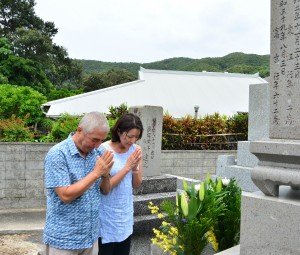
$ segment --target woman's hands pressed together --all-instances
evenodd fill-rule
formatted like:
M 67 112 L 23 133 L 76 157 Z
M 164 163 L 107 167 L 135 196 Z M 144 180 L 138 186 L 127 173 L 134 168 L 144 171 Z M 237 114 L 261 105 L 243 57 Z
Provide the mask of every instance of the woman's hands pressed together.
M 136 172 L 138 171 L 138 167 L 141 159 L 142 159 L 142 150 L 139 145 L 137 147 L 128 158 L 127 161 L 126 165 L 128 169 L 128 170 L 132 170 L 132 172 Z

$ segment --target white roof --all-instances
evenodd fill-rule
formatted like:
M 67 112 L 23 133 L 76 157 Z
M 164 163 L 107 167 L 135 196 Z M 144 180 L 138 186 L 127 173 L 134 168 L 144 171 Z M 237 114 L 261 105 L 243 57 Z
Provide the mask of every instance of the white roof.
M 123 103 L 126 103 L 128 107 L 143 105 L 162 106 L 164 111 L 176 118 L 184 117 L 188 114 L 194 116 L 195 112 L 194 107 L 199 105 L 198 115 L 204 116 L 204 115 L 217 113 L 229 115 L 233 115 L 237 112 L 248 112 L 249 94 L 249 84 L 255 84 L 268 83 L 257 74 L 252 75 L 227 73 L 205 72 L 168 71 L 160 70 L 153 70 L 140 68 L 139 75 L 139 80 L 118 85 L 70 97 L 48 102 L 42 105 L 42 109 L 47 117 L 57 117 L 63 113 L 68 113 L 72 115 L 77 115 L 92 111 L 99 111 L 108 114 L 110 106 L 119 106 Z

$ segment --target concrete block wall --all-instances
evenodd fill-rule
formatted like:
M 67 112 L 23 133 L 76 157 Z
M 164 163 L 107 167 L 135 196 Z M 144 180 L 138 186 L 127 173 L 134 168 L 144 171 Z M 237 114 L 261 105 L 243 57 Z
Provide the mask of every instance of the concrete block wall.
M 44 159 L 47 152 L 54 144 L 49 143 L 0 143 L 0 209 L 36 208 L 45 208 L 44 169 Z M 177 151 L 162 151 L 160 164 L 161 168 L 161 174 L 169 174 L 188 178 L 197 179 L 203 178 L 208 171 L 214 175 L 216 171 L 216 163 L 219 155 L 232 155 L 236 156 L 236 151 L 187 151 L 183 150 Z
M 203 178 L 208 171 L 211 174 L 215 174 L 216 172 L 217 159 L 219 155 L 232 155 L 236 157 L 237 153 L 236 149 L 233 151 L 223 150 L 213 151 L 191 150 L 170 150 L 166 151 L 162 151 L 161 160 L 161 174 L 170 174 L 174 175 L 198 180 Z
M 27 208 L 36 208 L 45 207 L 44 175 L 44 159 L 47 152 L 54 144 L 30 143 L 2 143 L 0 145 L 0 209 Z

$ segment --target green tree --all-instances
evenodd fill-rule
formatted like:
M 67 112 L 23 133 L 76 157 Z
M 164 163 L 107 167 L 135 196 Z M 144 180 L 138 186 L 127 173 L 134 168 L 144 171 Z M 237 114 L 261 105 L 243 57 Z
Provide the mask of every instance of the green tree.
M 109 87 L 120 84 L 133 81 L 136 80 L 135 76 L 131 73 L 125 70 L 115 70 L 113 69 L 103 73 L 103 78 L 106 85 L 107 83 L 106 87 Z
M 34 8 L 35 4 L 35 0 L 4 0 L 0 2 L 0 37 L 6 37 L 11 44 L 15 55 L 31 60 L 38 64 L 46 75 L 49 81 L 61 88 L 66 84 L 71 85 L 76 88 L 80 87 L 82 83 L 82 68 L 79 63 L 69 58 L 66 49 L 53 43 L 53 38 L 57 33 L 58 31 L 53 22 L 45 22 L 35 14 Z
M 83 82 L 83 88 L 84 92 L 88 92 L 96 90 L 105 88 L 107 87 L 105 83 L 103 78 L 103 74 L 101 73 L 96 72 L 92 72 Z
M 40 68 L 39 64 L 31 60 L 16 56 L 11 55 L 6 59 L 1 61 L 0 72 L 3 76 L 7 78 L 8 83 L 11 84 L 21 86 L 28 86 L 44 94 L 48 93 L 52 87 L 51 82 L 47 79 L 45 74 L 41 68 Z
M 18 118 L 26 119 L 27 125 L 31 125 L 36 124 L 41 121 L 45 117 L 40 109 L 41 104 L 46 103 L 46 97 L 29 87 L 23 87 L 15 86 L 7 84 L 2 84 L 0 87 L 0 119 L 9 119 L 14 114 Z M 29 114 L 29 116 L 26 115 Z
M 4 38 L 0 38 L 0 61 L 6 59 L 11 55 L 13 55 L 13 51 L 11 46 L 9 42 L 6 38 L 2 37 Z
M 62 98 L 64 98 L 76 95 L 83 93 L 83 91 L 81 90 L 77 90 L 61 89 L 53 89 L 55 90 L 51 90 L 49 94 L 47 96 L 47 100 L 50 101 L 56 100 Z
M 258 68 L 257 66 L 241 65 L 235 65 L 233 66 L 228 69 L 227 68 L 227 72 L 234 73 L 251 74 L 254 74 L 258 72 Z
M 98 73 L 100 72 L 93 72 L 89 75 L 88 76 L 83 83 L 83 88 L 85 92 L 87 92 L 105 88 L 124 83 L 136 80 L 135 76 L 131 73 L 125 70 L 115 70 L 113 69 L 106 72 Z
M 34 6 L 36 5 L 35 0 L 0 0 L 0 37 L 5 37 L 10 38 L 14 33 L 17 29 L 22 27 L 28 30 L 32 29 L 36 29 L 40 30 L 44 34 L 48 35 L 51 39 L 58 31 L 53 22 L 45 22 L 35 14 Z

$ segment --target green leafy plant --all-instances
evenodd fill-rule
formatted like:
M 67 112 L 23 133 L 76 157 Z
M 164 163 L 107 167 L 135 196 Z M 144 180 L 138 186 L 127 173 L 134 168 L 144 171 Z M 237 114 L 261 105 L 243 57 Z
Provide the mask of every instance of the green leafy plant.
M 210 178 L 209 173 L 199 186 L 192 183 L 189 187 L 184 179 L 183 184 L 184 190 L 176 194 L 176 202 L 167 199 L 161 203 L 160 208 L 151 202 L 148 206 L 152 214 L 157 214 L 160 219 L 162 219 L 162 223 L 159 229 L 153 229 L 155 236 L 152 240 L 152 243 L 158 245 L 164 252 L 168 252 L 173 255 L 177 254 L 182 255 L 186 254 L 191 255 L 198 255 L 202 253 L 206 246 L 210 243 L 213 248 L 216 252 L 226 249 L 238 244 L 239 240 L 240 203 L 241 191 L 234 179 L 225 179 L 217 178 L 214 182 Z
M 206 115 L 197 119 L 189 116 L 179 119 L 175 119 L 167 112 L 163 117 L 162 150 L 221 150 L 236 149 L 237 141 L 242 141 L 247 140 L 248 126 L 248 113 L 239 113 L 231 117 L 217 113 L 210 115 Z
M 46 135 L 40 138 L 41 143 L 42 142 L 58 142 L 63 140 L 67 138 L 71 132 L 75 132 L 82 117 L 83 116 L 73 116 L 65 113 L 58 119 L 54 122 L 52 124 L 52 130 Z M 108 118 L 109 127 L 112 128 L 117 120 L 118 119 L 112 119 Z M 109 132 L 107 138 L 107 140 L 111 139 L 111 132 Z
M 28 114 L 23 118 L 18 118 L 13 113 L 10 119 L 1 120 L 0 118 L 0 141 L 3 142 L 32 142 L 35 140 L 33 139 L 34 135 L 33 134 L 26 125 L 27 118 L 29 118 L 29 114 Z
M 117 119 L 122 115 L 126 113 L 128 113 L 128 108 L 126 104 L 127 103 L 122 103 L 121 105 L 116 107 L 112 106 L 109 106 L 109 114 L 107 116 L 108 119 Z
M 63 114 L 61 118 L 57 119 L 53 125 L 52 131 L 50 132 L 49 136 L 49 140 L 57 142 L 66 139 L 71 132 L 75 132 L 80 121 L 81 117 L 82 116 L 72 116 L 68 114 Z

